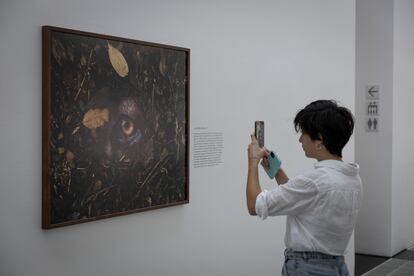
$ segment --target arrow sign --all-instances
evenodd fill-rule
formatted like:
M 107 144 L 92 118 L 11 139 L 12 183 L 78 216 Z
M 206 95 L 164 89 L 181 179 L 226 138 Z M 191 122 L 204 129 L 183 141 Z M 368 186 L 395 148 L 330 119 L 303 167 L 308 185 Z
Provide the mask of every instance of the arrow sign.
M 375 97 L 374 94 L 374 93 L 378 93 L 380 91 L 376 90 L 376 88 L 377 87 L 373 86 L 368 90 L 368 93 L 372 96 L 370 97 Z
M 380 89 L 379 85 L 369 85 L 367 86 L 366 87 L 366 99 L 379 99 L 379 89 Z

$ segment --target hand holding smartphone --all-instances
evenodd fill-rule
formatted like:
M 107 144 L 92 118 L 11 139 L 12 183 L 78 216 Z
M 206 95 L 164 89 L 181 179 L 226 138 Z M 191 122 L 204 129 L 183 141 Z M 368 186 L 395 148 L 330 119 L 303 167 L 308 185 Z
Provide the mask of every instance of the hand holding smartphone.
M 263 158 L 262 163 L 263 167 L 271 180 L 274 178 L 281 165 L 281 161 L 276 154 L 272 151 L 271 150 L 269 154 L 267 157 Z M 255 136 L 258 142 L 259 147 L 262 148 L 264 147 L 264 121 L 255 121 Z

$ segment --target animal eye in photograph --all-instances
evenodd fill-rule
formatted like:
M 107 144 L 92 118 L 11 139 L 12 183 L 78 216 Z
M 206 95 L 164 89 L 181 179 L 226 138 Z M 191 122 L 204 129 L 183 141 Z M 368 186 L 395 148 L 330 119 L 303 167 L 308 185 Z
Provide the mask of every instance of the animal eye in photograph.
M 135 129 L 134 122 L 127 118 L 123 118 L 121 121 L 121 129 L 123 134 L 128 137 L 130 136 L 134 133 Z

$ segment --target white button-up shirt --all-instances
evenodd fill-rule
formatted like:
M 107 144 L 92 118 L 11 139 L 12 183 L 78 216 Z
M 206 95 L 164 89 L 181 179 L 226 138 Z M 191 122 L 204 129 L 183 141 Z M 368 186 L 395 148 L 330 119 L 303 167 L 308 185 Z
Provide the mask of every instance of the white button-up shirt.
M 315 169 L 308 171 L 269 191 L 265 190 L 259 194 L 256 200 L 256 213 L 260 218 L 265 219 L 269 216 L 287 215 L 285 241 L 286 247 L 296 251 L 315 251 L 332 255 L 344 255 L 355 225 L 362 198 L 362 185 L 357 164 L 349 164 L 335 160 L 324 160 L 315 164 Z

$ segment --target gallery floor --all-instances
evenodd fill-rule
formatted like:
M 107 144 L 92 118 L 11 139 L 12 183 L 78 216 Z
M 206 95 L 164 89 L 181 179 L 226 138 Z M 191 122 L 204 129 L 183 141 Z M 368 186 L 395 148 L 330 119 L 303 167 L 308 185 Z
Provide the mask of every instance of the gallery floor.
M 397 276 L 414 276 L 414 247 L 410 247 L 412 248 L 407 249 L 390 258 L 375 256 L 360 254 L 355 254 L 355 276 L 384 276 L 388 275 Z

